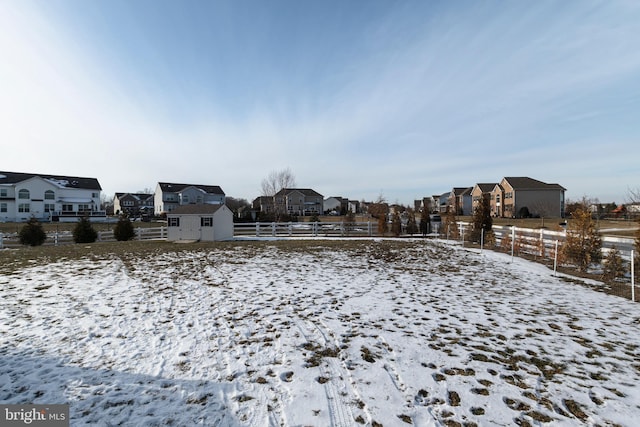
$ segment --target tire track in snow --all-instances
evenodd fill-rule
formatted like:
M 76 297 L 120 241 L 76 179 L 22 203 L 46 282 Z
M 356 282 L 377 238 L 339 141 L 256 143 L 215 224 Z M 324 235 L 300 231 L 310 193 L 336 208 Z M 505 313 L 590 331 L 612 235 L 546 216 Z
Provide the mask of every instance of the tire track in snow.
M 352 384 L 345 382 L 344 378 L 346 371 L 337 366 L 335 358 L 328 357 L 324 357 L 319 366 L 322 374 L 328 381 L 324 383 L 324 387 L 331 420 L 331 427 L 345 427 L 352 426 L 354 421 L 349 402 L 344 400 L 342 396 L 347 396 L 355 394 L 351 389 Z M 328 334 L 324 331 L 315 323 L 309 320 L 293 317 L 294 323 L 307 342 L 316 342 L 326 348 L 329 343 L 327 338 Z M 336 343 L 330 343 L 337 348 Z M 345 390 L 341 393 L 340 394 L 340 390 Z

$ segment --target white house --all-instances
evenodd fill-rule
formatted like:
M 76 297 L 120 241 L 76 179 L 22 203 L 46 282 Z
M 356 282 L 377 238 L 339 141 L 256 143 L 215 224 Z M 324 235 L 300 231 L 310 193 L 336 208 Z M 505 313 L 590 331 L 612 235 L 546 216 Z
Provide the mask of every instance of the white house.
M 192 240 L 199 241 L 216 241 L 229 240 L 233 239 L 234 230 L 233 219 L 233 212 L 225 205 L 200 204 L 202 205 L 185 205 L 177 207 L 167 214 L 168 236 L 168 241 Z
M 158 182 L 154 195 L 154 206 L 155 214 L 158 215 L 165 213 L 169 213 L 179 206 L 193 204 L 225 204 L 225 192 L 218 186 L 170 183 L 162 182 Z
M 76 221 L 81 217 L 89 217 L 93 221 L 106 220 L 106 212 L 100 209 L 100 202 L 101 186 L 96 178 L 75 177 L 43 174 L 7 172 L 0 171 L 0 222 L 28 221 L 32 216 L 42 221 L 56 221 L 67 222 Z

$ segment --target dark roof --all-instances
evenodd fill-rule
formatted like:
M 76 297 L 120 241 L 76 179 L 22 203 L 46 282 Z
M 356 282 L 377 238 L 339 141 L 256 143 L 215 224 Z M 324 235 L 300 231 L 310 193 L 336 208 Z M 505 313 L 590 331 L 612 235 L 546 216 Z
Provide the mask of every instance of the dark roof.
M 514 190 L 567 190 L 558 184 L 549 184 L 527 177 L 505 177 L 504 179 L 509 183 Z
M 167 213 L 167 215 L 187 215 L 191 214 L 195 215 L 200 214 L 213 214 L 223 206 L 223 204 L 189 204 L 187 205 L 182 205 L 177 207 L 172 211 Z
M 497 183 L 480 183 L 476 184 L 480 189 L 482 193 L 488 193 L 492 192 L 494 188 L 498 185 L 500 185 Z
M 0 171 L 0 184 L 16 184 L 35 177 L 39 177 L 61 187 L 95 190 L 102 190 L 101 186 L 96 178 L 78 177 L 58 175 L 41 174 L 31 173 L 21 173 Z
M 473 188 L 471 187 L 454 187 L 453 190 L 454 195 L 457 196 L 461 196 L 466 194 L 470 194 Z
M 186 187 L 194 187 L 202 190 L 210 194 L 214 194 L 225 195 L 224 191 L 222 190 L 220 186 L 203 185 L 191 184 L 169 183 L 163 182 L 159 182 L 160 187 L 163 192 L 176 193 L 183 191 Z
M 285 188 L 281 190 L 275 195 L 286 195 L 292 192 L 297 191 L 302 193 L 303 195 L 308 196 L 318 196 L 322 197 L 322 195 L 315 191 L 315 190 L 303 188 Z
M 115 192 L 115 197 L 119 199 L 123 197 L 128 195 L 136 199 L 141 200 L 146 200 L 154 196 L 153 194 L 139 193 L 133 193 Z

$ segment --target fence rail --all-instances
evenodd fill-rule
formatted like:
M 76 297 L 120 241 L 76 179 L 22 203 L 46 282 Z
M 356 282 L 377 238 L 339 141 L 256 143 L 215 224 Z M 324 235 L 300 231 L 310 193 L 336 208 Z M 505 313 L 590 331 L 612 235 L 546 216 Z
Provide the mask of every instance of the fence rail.
M 365 222 L 344 223 L 340 222 L 310 222 L 298 223 L 294 222 L 282 223 L 271 222 L 267 223 L 234 223 L 234 236 L 279 237 L 365 237 L 378 236 L 377 225 L 369 221 Z M 554 248 L 556 240 L 563 244 L 567 233 L 542 229 L 532 229 L 507 226 L 492 226 L 496 241 L 496 245 L 500 245 L 503 239 L 509 238 L 517 240 L 520 246 L 520 251 L 534 255 L 540 252 L 542 247 L 548 250 Z M 604 257 L 614 246 L 623 254 L 627 254 L 634 249 L 634 239 L 628 238 L 606 236 L 602 238 Z M 135 229 L 136 233 L 135 240 L 159 240 L 167 238 L 167 227 L 156 227 L 144 228 L 140 227 Z M 44 245 L 57 245 L 73 243 L 72 232 L 48 232 Z M 0 233 L 0 249 L 20 246 L 19 239 L 17 233 Z M 463 222 L 458 222 L 458 231 L 463 244 L 467 241 L 471 224 Z M 115 241 L 112 231 L 99 231 L 98 236 L 98 241 Z M 436 232 L 433 236 L 437 235 L 444 238 L 450 238 L 442 228 L 438 229 L 434 227 Z
M 369 221 L 349 223 L 342 222 L 272 223 L 234 223 L 234 237 L 240 237 L 357 237 L 367 237 L 378 236 L 377 225 Z M 496 247 L 513 251 L 517 245 L 516 255 L 526 254 L 553 260 L 557 246 L 566 240 L 566 233 L 542 229 L 530 229 L 511 226 L 493 226 Z M 615 247 L 623 259 L 632 264 L 635 241 L 630 238 L 604 236 L 602 240 L 603 258 Z M 143 228 L 135 228 L 135 240 L 167 240 L 167 227 Z M 45 245 L 63 245 L 73 243 L 72 231 L 48 233 Z M 21 247 L 17 233 L 0 234 L 0 249 Z M 469 244 L 470 223 L 457 222 L 461 245 Z M 437 222 L 434 226 L 434 233 L 429 236 L 449 239 L 451 233 L 447 233 Z M 116 241 L 112 231 L 99 231 L 97 241 Z M 636 290 L 633 271 L 631 277 L 632 288 L 630 298 L 635 301 Z M 627 287 L 620 296 L 628 297 Z M 511 248 L 504 247 L 506 242 L 510 242 Z

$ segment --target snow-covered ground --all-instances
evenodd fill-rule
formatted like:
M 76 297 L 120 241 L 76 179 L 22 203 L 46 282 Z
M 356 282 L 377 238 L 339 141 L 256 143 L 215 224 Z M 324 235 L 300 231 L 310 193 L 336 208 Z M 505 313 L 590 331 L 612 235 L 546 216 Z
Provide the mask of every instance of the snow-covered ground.
M 544 267 L 488 251 L 481 254 L 432 242 L 371 240 L 345 243 L 319 241 L 293 244 L 240 242 L 211 249 L 190 249 L 186 246 L 155 254 L 99 257 L 32 266 L 0 277 L 0 403 L 70 403 L 71 425 L 208 426 L 416 426 L 566 425 L 635 426 L 640 418 L 640 305 L 561 280 Z

